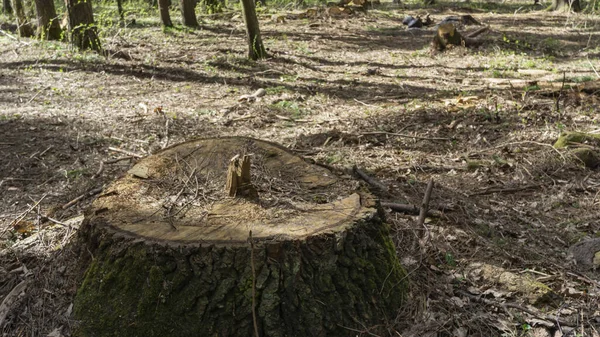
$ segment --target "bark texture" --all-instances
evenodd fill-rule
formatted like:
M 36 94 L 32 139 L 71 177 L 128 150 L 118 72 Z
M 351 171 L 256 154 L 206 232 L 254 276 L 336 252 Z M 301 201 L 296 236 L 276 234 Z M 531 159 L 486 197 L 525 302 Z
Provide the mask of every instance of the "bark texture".
M 256 13 L 255 5 L 253 0 L 241 0 L 242 4 L 242 8 L 244 20 L 246 24 L 246 28 L 247 32 L 249 47 L 249 58 L 253 60 L 261 59 L 267 57 L 267 53 L 263 44 L 260 32 L 258 19 Z
M 62 39 L 62 32 L 56 12 L 53 0 L 35 0 L 36 11 L 37 15 L 38 25 L 38 29 L 37 34 L 40 38 L 50 40 L 58 40 Z
M 67 0 L 69 20 L 70 38 L 73 45 L 80 49 L 91 49 L 97 51 L 101 51 L 101 44 L 99 39 L 94 21 L 91 0 Z
M 10 0 L 2 0 L 3 8 L 3 13 L 6 14 L 12 14 L 13 12 L 13 11 Z
M 309 164 L 276 144 L 240 137 L 192 141 L 170 148 L 138 162 L 126 175 L 109 186 L 88 211 L 80 232 L 82 256 L 92 257 L 74 304 L 74 314 L 81 323 L 78 336 L 217 336 L 240 337 L 254 336 L 255 323 L 260 336 L 348 336 L 356 334 L 351 330 L 372 327 L 371 333 L 383 333 L 387 320 L 393 321 L 405 297 L 405 273 L 399 263 L 386 225 L 374 199 L 367 194 L 357 194 L 350 178 L 337 176 L 325 168 Z M 252 154 L 252 184 L 259 198 L 232 198 L 225 189 L 228 170 L 237 151 L 242 159 Z
M 181 10 L 182 15 L 183 25 L 189 27 L 198 27 L 198 22 L 195 13 L 195 8 L 196 2 L 193 0 L 180 0 L 180 4 Z
M 170 17 L 169 8 L 169 0 L 159 0 L 158 3 L 161 20 L 162 23 L 164 27 L 172 27 L 173 25 Z
M 553 0 L 552 3 L 551 9 L 555 11 L 567 11 L 580 12 L 581 10 L 580 1 L 578 0 Z
M 364 330 L 364 326 L 372 327 L 394 319 L 396 311 L 403 302 L 405 290 L 404 273 L 395 256 L 395 251 L 386 226 L 378 218 L 359 223 L 349 232 L 323 235 L 305 240 L 278 242 L 257 242 L 254 249 L 254 261 L 250 260 L 249 247 L 232 247 L 212 245 L 180 248 L 148 244 L 134 240 L 115 237 L 94 229 L 93 223 L 87 222 L 84 228 L 86 242 L 94 243 L 89 247 L 94 259 L 78 292 L 74 308 L 76 317 L 82 322 L 79 336 L 218 336 L 241 337 L 253 336 L 252 301 L 252 262 L 256 269 L 256 312 L 260 336 L 349 336 L 353 333 L 347 328 Z M 371 331 L 375 333 L 384 331 L 381 326 Z
M 12 6 L 14 10 L 17 20 L 19 36 L 22 37 L 30 37 L 34 35 L 34 32 L 27 18 L 24 6 L 23 0 L 12 0 Z

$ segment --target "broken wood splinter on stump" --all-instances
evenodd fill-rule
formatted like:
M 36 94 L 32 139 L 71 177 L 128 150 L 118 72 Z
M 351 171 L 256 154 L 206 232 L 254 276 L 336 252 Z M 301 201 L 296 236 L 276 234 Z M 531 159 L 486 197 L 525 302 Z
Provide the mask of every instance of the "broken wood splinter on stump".
M 226 186 L 226 191 L 230 197 L 247 197 L 251 199 L 258 199 L 258 193 L 251 182 L 251 176 L 250 169 L 251 167 L 250 156 L 244 155 L 240 160 L 240 155 L 235 155 L 229 162 Z

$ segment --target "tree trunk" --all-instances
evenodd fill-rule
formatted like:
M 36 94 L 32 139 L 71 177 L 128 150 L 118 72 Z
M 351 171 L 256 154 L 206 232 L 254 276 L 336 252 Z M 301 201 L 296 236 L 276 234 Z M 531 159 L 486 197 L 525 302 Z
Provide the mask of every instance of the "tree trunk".
M 117 0 L 117 7 L 119 16 L 119 20 L 120 26 L 124 27 L 125 25 L 124 12 L 122 4 L 122 0 Z
M 197 140 L 175 146 L 138 162 L 127 175 L 110 185 L 92 205 L 80 230 L 80 253 L 93 257 L 74 302 L 74 315 L 81 323 L 79 336 L 220 336 L 237 337 L 260 336 L 354 336 L 353 330 L 374 327 L 370 332 L 383 334 L 386 319 L 393 321 L 405 298 L 406 290 L 405 273 L 399 263 L 388 231 L 374 200 L 367 194 L 355 194 L 352 180 L 336 175 L 324 168 L 312 165 L 275 144 L 242 137 Z M 238 187 L 236 197 L 228 197 L 234 185 Z
M 196 2 L 193 0 L 180 0 L 180 5 L 182 14 L 183 24 L 184 26 L 191 27 L 198 27 L 198 23 L 195 12 L 195 6 Z
M 101 51 L 101 44 L 97 34 L 97 30 L 94 21 L 91 0 L 66 0 L 69 16 L 69 24 L 71 43 L 79 49 L 91 49 L 97 51 Z
M 261 38 L 258 19 L 256 14 L 255 5 L 253 0 L 241 0 L 242 4 L 242 8 L 244 20 L 246 24 L 247 33 L 249 46 L 249 58 L 253 60 L 261 59 L 267 57 L 267 54 Z
M 13 12 L 13 11 L 10 0 L 2 0 L 3 6 L 3 13 L 6 14 L 12 14 Z
M 12 0 L 12 6 L 14 10 L 17 20 L 19 36 L 22 37 L 30 37 L 34 35 L 33 29 L 27 19 L 23 2 L 22 0 Z
M 552 3 L 551 9 L 555 11 L 567 11 L 580 12 L 581 10 L 580 1 L 578 0 L 553 0 Z
M 159 0 L 158 2 L 161 20 L 164 27 L 172 27 L 173 25 L 170 17 L 169 8 L 169 0 Z
M 37 34 L 41 39 L 54 40 L 60 40 L 62 37 L 62 31 L 60 27 L 53 0 L 35 0 L 36 12 L 37 12 L 38 28 Z

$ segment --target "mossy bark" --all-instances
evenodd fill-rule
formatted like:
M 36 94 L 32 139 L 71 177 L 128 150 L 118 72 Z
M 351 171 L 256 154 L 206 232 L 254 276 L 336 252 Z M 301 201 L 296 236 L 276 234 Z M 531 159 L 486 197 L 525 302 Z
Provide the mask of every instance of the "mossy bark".
M 69 21 L 70 38 L 71 44 L 80 49 L 91 49 L 97 51 L 101 51 L 101 46 L 94 20 L 91 0 L 67 0 L 67 5 Z
M 162 23 L 164 27 L 173 27 L 172 21 L 171 20 L 169 10 L 169 0 L 159 0 L 158 3 L 161 20 Z
M 255 60 L 262 59 L 267 57 L 267 53 L 262 41 L 259 25 L 258 19 L 256 13 L 255 4 L 253 0 L 241 0 L 242 8 L 243 15 L 246 26 L 247 35 L 249 47 L 249 51 L 248 55 L 250 59 Z
M 233 247 L 213 245 L 179 248 L 156 244 L 152 245 L 142 242 L 110 235 L 86 221 L 81 232 L 94 258 L 76 297 L 74 310 L 75 316 L 81 323 L 77 336 L 215 336 L 244 337 L 253 336 L 252 301 L 252 263 L 256 270 L 256 313 L 260 336 L 349 336 L 354 334 L 351 329 L 373 328 L 374 333 L 383 331 L 383 325 L 394 320 L 396 312 L 403 302 L 405 291 L 405 274 L 398 261 L 386 226 L 377 216 L 367 221 L 358 222 L 352 230 L 342 233 L 324 234 L 304 240 L 293 240 L 281 242 L 257 242 L 254 246 L 254 262 L 250 257 L 250 245 Z
M 53 0 L 35 0 L 36 12 L 37 12 L 38 28 L 37 34 L 41 39 L 52 40 L 58 40 L 62 39 L 62 30 L 60 27 Z

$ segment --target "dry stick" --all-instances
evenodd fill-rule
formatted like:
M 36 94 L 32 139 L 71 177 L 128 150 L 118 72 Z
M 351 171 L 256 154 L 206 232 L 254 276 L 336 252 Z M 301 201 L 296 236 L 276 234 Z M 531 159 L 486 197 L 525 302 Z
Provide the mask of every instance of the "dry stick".
M 589 59 L 589 57 L 586 57 L 589 64 L 594 72 L 598 78 L 600 78 L 600 74 L 598 73 L 593 65 Z
M 468 193 L 468 197 L 484 195 L 496 193 L 509 193 L 532 189 L 539 188 L 539 185 L 527 185 L 527 186 L 511 188 L 489 188 L 482 191 L 477 192 L 469 194 Z
M 252 236 L 252 232 L 250 229 L 249 234 L 249 238 L 251 250 L 250 254 L 252 274 L 252 312 L 254 331 L 255 337 L 259 337 L 259 334 L 256 313 L 256 274 L 254 256 L 254 242 Z
M 98 177 L 102 173 L 104 169 L 104 165 L 116 163 L 120 161 L 133 159 L 136 157 L 132 156 L 124 156 L 126 157 L 122 157 L 110 160 L 102 161 L 101 160 L 100 166 L 96 173 L 92 176 L 92 179 L 94 179 Z
M 549 321 L 550 323 L 554 321 L 559 324 L 572 327 L 577 325 L 572 322 L 561 319 L 557 317 L 553 317 L 548 315 L 544 315 L 522 306 L 515 303 L 501 303 L 474 295 L 462 290 L 457 290 L 458 294 L 462 295 L 470 299 L 489 305 L 495 306 L 504 310 L 510 315 L 511 315 L 507 308 L 513 308 L 530 314 L 537 318 L 545 321 Z
M 14 220 L 13 221 L 10 225 L 6 227 L 2 233 L 6 232 L 10 227 L 14 227 L 18 225 L 34 208 L 36 208 L 47 195 L 47 193 L 46 193 L 33 205 Z
M 387 186 L 380 182 L 376 179 L 371 177 L 361 170 L 355 165 L 354 164 L 353 169 L 353 170 L 359 177 L 365 181 L 370 185 L 384 192 L 388 190 Z
M 381 202 L 381 207 L 387 207 L 397 212 L 409 214 L 414 215 L 420 215 L 420 208 L 414 205 L 410 204 L 404 204 L 385 202 Z M 439 210 L 427 210 L 427 216 L 440 217 L 443 215 Z
M 424 224 L 427 213 L 429 205 L 431 195 L 435 180 L 431 179 L 428 184 L 425 193 L 421 207 L 419 217 L 417 223 L 417 227 L 423 226 L 425 230 L 424 236 L 420 243 L 421 243 L 421 255 L 424 255 L 426 248 L 426 244 L 429 240 L 430 235 L 428 227 Z
M 453 140 L 453 138 L 433 137 L 427 137 L 413 136 L 405 134 L 396 133 L 388 132 L 380 132 L 376 131 L 374 132 L 369 132 L 361 133 L 361 135 L 388 135 L 405 138 L 409 138 L 423 140 L 442 141 L 446 141 Z
M 136 158 L 143 158 L 144 156 L 140 154 L 126 150 L 118 148 L 112 147 L 107 148 L 111 151 L 116 152 L 122 153 Z
M 83 199 L 101 193 L 104 187 L 100 187 L 91 190 L 81 195 L 61 206 L 62 210 L 67 209 Z
M 9 312 L 12 305 L 17 299 L 20 293 L 26 289 L 27 284 L 27 280 L 23 280 L 12 289 L 10 293 L 6 296 L 0 305 L 0 328 L 2 328 L 4 324 L 5 319 Z
M 558 96 L 557 95 L 555 106 L 556 104 L 556 112 L 559 113 L 560 113 L 560 108 L 559 103 L 560 105 L 560 99 L 561 99 L 563 95 L 563 91 L 565 84 L 566 76 L 566 72 L 563 72 L 563 78 L 562 83 Z

